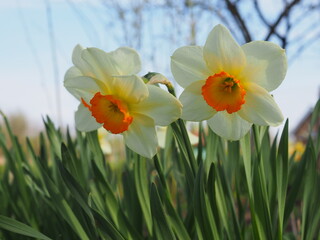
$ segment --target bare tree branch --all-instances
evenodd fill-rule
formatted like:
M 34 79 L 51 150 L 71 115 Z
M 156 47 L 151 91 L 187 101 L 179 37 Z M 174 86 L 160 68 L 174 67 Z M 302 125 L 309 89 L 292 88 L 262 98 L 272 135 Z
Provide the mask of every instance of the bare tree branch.
M 298 4 L 301 0 L 293 0 L 291 3 L 286 6 L 285 7 L 281 14 L 278 17 L 274 23 L 274 24 L 271 25 L 269 29 L 269 32 L 266 37 L 265 40 L 268 41 L 273 34 L 274 34 L 277 27 L 281 22 L 282 19 L 287 16 L 293 7 Z
M 271 28 L 271 25 L 270 24 L 265 17 L 262 12 L 262 11 L 258 2 L 258 0 L 254 0 L 254 6 L 257 13 L 257 14 L 262 22 L 267 26 L 265 27 Z M 279 33 L 275 31 L 274 34 L 283 42 L 285 41 L 284 37 L 279 34 Z
M 243 36 L 246 42 L 248 42 L 252 41 L 252 39 L 248 29 L 240 13 L 236 4 L 237 4 L 240 2 L 238 1 L 234 3 L 233 3 L 229 0 L 225 0 L 228 9 L 235 20 L 235 21 L 240 29 Z

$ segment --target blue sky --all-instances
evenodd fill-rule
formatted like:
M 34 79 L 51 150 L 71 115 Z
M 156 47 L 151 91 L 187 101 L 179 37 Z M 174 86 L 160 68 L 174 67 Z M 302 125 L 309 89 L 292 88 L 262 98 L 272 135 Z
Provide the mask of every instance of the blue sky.
M 106 51 L 110 51 L 125 44 L 119 31 L 114 27 L 109 26 L 108 16 L 104 15 L 103 11 L 94 5 L 89 5 L 84 1 L 77 1 L 84 6 L 80 9 L 84 12 L 77 13 L 63 0 L 51 1 L 51 11 L 57 50 L 58 76 L 54 77 L 48 27 L 45 0 L 11 1 L 0 0 L 0 30 L 1 34 L 0 43 L 0 60 L 1 80 L 0 95 L 0 109 L 7 115 L 20 111 L 26 115 L 30 122 L 42 124 L 42 116 L 48 115 L 58 124 L 58 119 L 55 94 L 56 88 L 58 86 L 61 98 L 61 120 L 63 125 L 74 125 L 73 117 L 78 103 L 63 87 L 63 77 L 66 70 L 72 65 L 71 60 L 72 48 L 79 43 L 85 47 L 92 46 L 101 48 Z M 320 90 L 320 45 L 319 40 L 292 62 L 290 62 L 286 78 L 283 83 L 273 94 L 283 112 L 284 116 L 290 120 L 291 128 L 295 126 L 309 109 L 313 106 L 318 98 Z M 161 33 L 155 45 L 163 48 L 162 54 L 155 64 L 149 61 L 151 48 L 140 51 L 143 64 L 142 76 L 148 71 L 158 71 L 168 76 L 172 80 L 169 70 L 170 57 L 177 46 L 165 44 L 161 45 Z M 212 26 L 206 26 L 203 30 L 203 35 L 207 34 L 213 26 L 220 22 L 213 22 Z M 166 32 L 165 28 L 157 25 L 158 29 L 152 31 Z M 199 45 L 204 45 L 205 38 L 197 40 Z M 79 21 L 80 17 L 84 20 Z

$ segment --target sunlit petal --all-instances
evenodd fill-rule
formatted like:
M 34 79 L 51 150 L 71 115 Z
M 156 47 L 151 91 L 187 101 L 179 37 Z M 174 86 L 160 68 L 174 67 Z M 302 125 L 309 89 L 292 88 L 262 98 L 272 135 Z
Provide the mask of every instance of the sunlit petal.
M 149 84 L 147 85 L 149 92 L 149 96 L 143 101 L 137 104 L 131 105 L 131 109 L 132 113 L 140 113 L 146 115 L 150 117 L 154 120 L 156 125 L 164 126 L 168 125 L 179 118 L 181 114 L 181 110 L 182 106 L 180 102 L 177 99 L 167 92 L 158 87 Z
M 228 140 L 238 140 L 242 138 L 250 129 L 252 124 L 246 121 L 240 117 L 237 113 L 229 114 L 225 111 L 221 112 L 219 112 L 212 117 L 212 118 L 207 121 L 209 126 L 212 130 L 214 132 L 218 135 Z
M 81 101 L 81 97 L 82 98 L 87 102 L 89 103 L 91 99 L 94 95 L 95 93 L 100 92 L 103 94 L 104 84 L 98 80 L 90 77 L 80 76 L 72 78 L 65 78 L 64 85 L 67 90 L 74 96 Z
M 99 76 L 99 78 L 108 78 L 108 76 L 117 75 L 129 75 L 136 74 L 140 71 L 141 67 L 141 63 L 140 58 L 137 52 L 133 49 L 126 47 L 122 47 L 110 52 L 105 52 L 97 48 L 88 48 L 83 51 L 81 56 L 96 72 Z
M 125 143 L 130 149 L 144 157 L 151 158 L 156 154 L 156 150 L 158 145 L 155 127 L 154 126 L 154 121 L 150 118 L 146 116 L 139 114 L 134 114 L 134 119 L 128 130 L 122 133 L 124 137 Z
M 203 51 L 203 55 L 208 67 L 212 72 L 217 73 L 224 71 L 232 75 L 236 75 L 242 71 L 246 64 L 246 60 L 244 52 L 238 44 L 233 38 L 228 29 L 221 25 L 216 25 L 210 33 L 205 44 Z
M 181 95 L 179 99 L 183 105 L 183 109 L 181 118 L 185 120 L 194 121 L 201 121 L 206 120 L 212 117 L 216 112 L 213 108 L 208 105 L 204 99 L 201 93 L 202 86 L 205 84 L 205 81 L 197 81 L 188 86 Z
M 266 125 L 277 126 L 283 122 L 283 116 L 278 106 L 271 95 L 263 88 L 256 84 L 250 83 L 247 87 L 246 102 L 243 106 L 241 110 L 238 112 L 240 116 L 248 121 L 258 125 Z
M 128 103 L 136 103 L 140 102 L 147 97 L 148 97 L 149 93 L 147 86 L 143 81 L 141 78 L 136 75 L 131 75 L 127 76 L 113 76 L 112 83 L 111 94 L 113 94 L 121 98 Z
M 103 125 L 98 123 L 97 123 L 94 117 L 92 116 L 90 111 L 82 104 L 80 104 L 75 114 L 75 123 L 76 127 L 79 131 L 88 132 L 95 130 L 101 127 Z
M 82 75 L 91 77 L 95 78 L 100 76 L 96 73 L 95 69 L 93 69 L 91 65 L 86 62 L 82 57 L 82 53 L 85 49 L 80 45 L 76 45 L 73 51 L 72 57 L 72 61 L 74 65 L 82 74 Z
M 273 43 L 264 41 L 254 41 L 241 46 L 246 56 L 247 60 L 247 65 L 241 74 L 241 78 L 245 81 L 251 81 L 259 85 L 269 91 L 269 92 L 277 88 L 282 82 L 285 77 L 287 70 L 287 61 L 286 57 L 285 50 Z
M 182 47 L 177 49 L 173 54 L 171 58 L 171 70 L 173 75 L 175 79 L 181 87 L 186 87 L 193 82 L 200 80 L 205 80 L 210 74 L 206 64 L 203 57 L 203 48 L 198 46 L 188 46 Z
M 72 66 L 74 67 L 70 67 L 65 74 L 64 78 L 65 80 L 68 79 L 76 77 L 83 76 L 82 72 L 76 67 Z

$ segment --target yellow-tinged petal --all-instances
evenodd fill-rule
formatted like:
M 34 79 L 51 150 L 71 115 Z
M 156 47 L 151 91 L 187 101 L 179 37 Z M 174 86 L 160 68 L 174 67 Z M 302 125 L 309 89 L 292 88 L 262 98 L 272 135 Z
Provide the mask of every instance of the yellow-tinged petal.
M 271 95 L 265 89 L 254 83 L 251 83 L 246 86 L 247 93 L 246 96 L 246 103 L 242 107 L 242 109 L 238 112 L 241 117 L 248 121 L 258 125 L 267 125 L 276 126 L 280 125 L 283 121 L 283 116 L 278 106 Z
M 97 129 L 103 126 L 102 125 L 102 124 L 97 123 L 95 118 L 92 116 L 90 111 L 82 104 L 80 104 L 75 114 L 75 122 L 76 128 L 80 131 L 89 132 Z
M 232 75 L 236 75 L 241 72 L 246 65 L 246 60 L 245 55 L 242 49 L 238 44 L 233 38 L 228 29 L 221 25 L 216 25 L 210 33 L 206 41 L 203 51 L 203 55 L 208 67 L 212 72 L 217 73 L 224 71 Z
M 230 114 L 225 111 L 221 112 L 219 112 L 212 117 L 212 118 L 207 121 L 209 126 L 212 130 L 214 132 L 218 135 L 228 140 L 238 140 L 242 138 L 250 129 L 252 124 L 248 122 L 243 119 L 236 113 Z
M 240 78 L 244 81 L 248 81 L 256 83 L 270 92 L 278 87 L 282 82 L 285 77 L 287 70 L 287 60 L 285 50 L 273 43 L 264 41 L 255 41 L 243 45 L 242 48 L 246 56 L 247 60 L 247 65 L 241 74 Z
M 137 104 L 130 105 L 130 110 L 133 114 L 138 113 L 148 116 L 153 119 L 156 125 L 164 126 L 168 125 L 179 118 L 181 116 L 182 106 L 180 102 L 173 96 L 167 92 L 156 86 L 147 84 L 149 92 L 149 96 L 141 102 Z
M 96 79 L 90 77 L 82 76 L 77 76 L 79 77 L 69 78 L 65 78 L 64 83 L 65 88 L 74 96 L 79 100 L 81 101 L 81 97 L 82 98 L 87 102 L 89 102 L 94 95 L 98 92 L 100 92 L 104 93 L 103 90 L 105 88 L 103 83 L 100 81 Z
M 141 63 L 139 55 L 135 50 L 127 47 L 122 47 L 110 52 L 105 52 L 97 48 L 88 48 L 82 51 L 82 57 L 92 68 L 101 73 L 104 77 L 115 75 L 128 75 L 137 74 L 141 69 Z
M 182 47 L 177 49 L 173 54 L 171 58 L 171 70 L 174 77 L 178 84 L 185 88 L 192 83 L 199 80 L 204 80 L 210 75 L 210 71 L 208 69 L 203 57 L 203 48 L 198 46 L 188 46 Z
M 193 83 L 188 86 L 180 96 L 179 100 L 180 100 L 183 106 L 183 109 L 181 118 L 185 120 L 194 121 L 201 121 L 206 120 L 212 117 L 216 112 L 212 107 L 208 105 L 202 95 L 202 86 L 205 85 L 206 81 L 202 80 L 204 81 L 198 81 Z
M 156 150 L 158 145 L 155 127 L 153 119 L 149 117 L 139 114 L 135 114 L 133 117 L 133 121 L 128 130 L 122 133 L 124 137 L 125 143 L 130 149 L 144 157 L 148 158 L 152 158 L 156 154 Z
M 82 75 L 96 78 L 99 77 L 99 73 L 98 75 L 97 72 L 82 58 L 82 53 L 85 49 L 80 45 L 76 45 L 73 51 L 72 57 L 72 61 L 74 65 L 82 74 Z
M 139 103 L 140 102 L 149 96 L 149 94 L 147 86 L 143 81 L 141 78 L 136 75 L 131 75 L 127 76 L 113 76 L 112 79 L 112 83 L 110 87 L 110 92 L 109 94 L 118 96 L 118 97 L 127 102 L 127 104 L 135 103 Z

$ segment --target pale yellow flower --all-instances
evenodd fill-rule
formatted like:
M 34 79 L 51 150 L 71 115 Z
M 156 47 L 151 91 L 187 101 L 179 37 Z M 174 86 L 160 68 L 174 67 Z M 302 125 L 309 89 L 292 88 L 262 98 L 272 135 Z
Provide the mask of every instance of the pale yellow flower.
M 182 120 L 199 121 L 207 120 L 209 126 L 214 132 L 223 137 L 230 140 L 238 140 L 248 132 L 252 124 L 277 126 L 283 122 L 283 116 L 278 106 L 269 92 L 274 90 L 280 85 L 284 78 L 287 70 L 287 62 L 285 51 L 274 43 L 262 41 L 255 41 L 239 46 L 225 27 L 221 25 L 217 25 L 210 33 L 205 43 L 204 47 L 196 46 L 188 46 L 177 49 L 174 53 L 171 59 L 171 68 L 174 78 L 184 89 L 179 99 L 183 105 Z
M 78 45 L 74 48 L 72 59 L 74 66 L 69 69 L 65 75 L 64 85 L 68 91 L 81 102 L 76 112 L 75 117 L 76 126 L 78 130 L 88 132 L 103 127 L 110 132 L 114 134 L 122 134 L 126 144 L 132 150 L 145 157 L 152 158 L 156 153 L 157 141 L 155 125 L 166 126 L 180 117 L 181 113 L 181 105 L 179 101 L 167 92 L 153 85 L 146 85 L 141 78 L 137 75 L 141 68 L 140 58 L 138 54 L 134 49 L 123 47 L 108 53 L 96 48 L 89 48 L 85 49 Z

